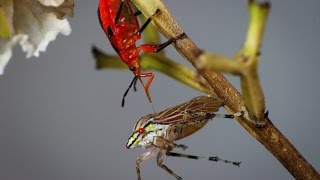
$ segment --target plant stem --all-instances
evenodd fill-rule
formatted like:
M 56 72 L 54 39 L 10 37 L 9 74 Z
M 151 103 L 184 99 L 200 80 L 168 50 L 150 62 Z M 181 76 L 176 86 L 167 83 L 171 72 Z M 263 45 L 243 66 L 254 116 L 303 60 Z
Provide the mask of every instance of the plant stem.
M 268 117 L 264 118 L 267 122 L 265 126 L 260 128 L 253 125 L 250 121 L 250 117 L 243 117 L 237 118 L 238 122 L 255 138 L 269 150 L 283 165 L 296 179 L 320 179 L 320 175 L 303 157 L 278 129 L 271 122 Z M 231 113 L 235 113 L 246 108 L 242 96 L 220 73 L 212 71 L 197 69 L 215 91 L 220 98 L 225 100 L 226 107 Z M 168 38 L 175 37 L 183 32 L 182 29 L 171 15 L 161 0 L 148 0 L 148 4 L 143 0 L 133 0 L 136 6 L 148 17 L 158 9 L 161 9 L 161 14 L 153 19 L 153 22 L 160 32 Z M 201 51 L 193 42 L 190 38 L 186 37 L 185 38 L 178 40 L 174 43 L 175 48 L 194 66 L 196 67 L 198 57 L 201 53 Z
M 267 2 L 263 3 L 256 3 L 257 2 L 250 0 L 248 5 L 249 13 L 249 25 L 246 40 L 239 60 L 246 65 L 241 70 L 241 74 L 240 78 L 242 90 L 246 107 L 250 110 L 259 122 L 263 121 L 265 110 L 265 104 L 264 95 L 260 83 L 258 71 L 258 63 L 259 53 L 262 42 L 263 35 L 266 24 L 266 22 L 269 12 L 270 7 L 270 3 Z
M 205 80 L 194 71 L 187 67 L 179 64 L 166 57 L 162 56 L 147 54 L 142 54 L 140 60 L 140 64 L 143 70 L 156 70 L 163 73 L 176 80 L 190 87 L 199 91 L 204 92 L 208 94 L 212 94 L 210 88 Z M 96 60 L 96 67 L 98 70 L 107 69 L 122 69 L 129 70 L 126 64 L 122 62 L 119 56 L 111 56 L 104 53 L 95 47 L 93 47 L 92 50 Z

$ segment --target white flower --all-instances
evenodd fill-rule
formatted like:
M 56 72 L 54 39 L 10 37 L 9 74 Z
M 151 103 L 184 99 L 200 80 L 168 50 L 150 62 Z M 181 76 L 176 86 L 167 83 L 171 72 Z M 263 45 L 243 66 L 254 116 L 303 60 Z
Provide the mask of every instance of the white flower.
M 45 51 L 50 41 L 55 40 L 56 36 L 60 33 L 64 35 L 69 35 L 71 32 L 71 28 L 68 22 L 64 17 L 66 14 L 72 16 L 73 14 L 74 0 L 0 0 L 0 75 L 1 75 L 12 54 L 11 48 L 19 43 L 26 54 L 27 59 L 33 56 L 39 57 L 39 51 Z

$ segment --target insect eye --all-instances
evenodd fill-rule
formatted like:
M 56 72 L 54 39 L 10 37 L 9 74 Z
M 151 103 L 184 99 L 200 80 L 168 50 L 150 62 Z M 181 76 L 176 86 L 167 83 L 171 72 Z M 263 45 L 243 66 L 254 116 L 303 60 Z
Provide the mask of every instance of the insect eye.
M 145 132 L 144 128 L 139 128 L 138 132 L 140 133 L 138 134 L 144 134 Z

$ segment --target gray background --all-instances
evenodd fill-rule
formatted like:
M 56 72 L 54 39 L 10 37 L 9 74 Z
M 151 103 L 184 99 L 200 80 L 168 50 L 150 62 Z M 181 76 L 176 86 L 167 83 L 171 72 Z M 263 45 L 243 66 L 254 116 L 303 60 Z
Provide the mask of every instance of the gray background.
M 107 52 L 115 54 L 101 29 L 96 16 L 98 0 L 93 1 L 77 1 L 74 18 L 70 20 L 73 30 L 70 37 L 59 36 L 56 42 L 51 43 L 46 53 L 41 54 L 40 58 L 25 59 L 19 47 L 15 48 L 13 57 L 0 80 L 1 87 L 0 94 L 0 180 L 80 180 L 135 179 L 135 158 L 146 150 L 126 150 L 125 145 L 134 124 L 140 116 L 152 112 L 140 85 L 138 93 L 129 93 L 125 109 L 120 107 L 122 95 L 133 75 L 129 70 L 123 71 L 96 71 L 90 48 L 93 43 Z M 315 0 L 301 1 L 283 0 L 273 2 L 263 45 L 259 70 L 268 108 L 272 121 L 315 168 L 320 169 L 319 117 L 318 108 L 320 88 L 319 84 L 320 36 L 320 1 Z M 187 153 L 201 155 L 216 155 L 226 159 L 243 161 L 240 168 L 220 163 L 173 158 L 165 158 L 166 164 L 185 179 L 293 179 L 277 160 L 235 121 L 218 119 L 209 124 L 198 133 L 179 142 L 189 146 Z M 187 34 L 202 48 L 214 52 L 231 55 L 240 48 L 245 37 L 247 21 L 246 1 L 205 0 L 201 1 L 188 0 L 178 1 L 165 0 L 165 2 Z M 158 110 L 183 102 L 201 94 L 186 87 L 161 74 L 157 73 L 150 90 L 152 95 L 155 107 Z M 156 165 L 155 160 L 152 159 L 142 164 L 142 179 L 174 179 Z M 167 50 L 170 57 L 177 59 L 181 63 L 187 64 L 170 46 Z M 230 77 L 231 81 L 238 87 L 238 78 Z

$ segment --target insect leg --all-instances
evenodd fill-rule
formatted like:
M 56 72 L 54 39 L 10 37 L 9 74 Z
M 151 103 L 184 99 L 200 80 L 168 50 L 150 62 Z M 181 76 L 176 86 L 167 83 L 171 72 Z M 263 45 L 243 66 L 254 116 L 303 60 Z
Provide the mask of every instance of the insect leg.
M 155 155 L 156 151 L 156 148 L 151 148 L 149 151 L 139 156 L 136 160 L 136 172 L 138 180 L 141 180 L 140 169 L 140 164 L 144 161 Z
M 183 178 L 174 173 L 174 172 L 165 165 L 163 163 L 163 159 L 164 155 L 166 152 L 166 150 L 160 150 L 160 151 L 157 156 L 157 165 L 163 169 L 165 170 L 172 175 L 178 180 L 182 180 Z
M 180 34 L 179 36 L 169 39 L 167 42 L 157 45 L 144 44 L 140 46 L 140 49 L 146 52 L 154 52 L 154 53 L 158 52 L 162 50 L 174 42 L 178 39 L 182 38 L 183 37 L 187 35 L 184 33 Z
M 134 16 L 137 16 L 142 14 L 142 12 L 140 11 L 138 11 L 134 13 Z
M 180 157 L 186 158 L 199 160 L 202 159 L 212 161 L 216 161 L 216 162 L 220 161 L 230 164 L 232 164 L 239 167 L 241 163 L 242 162 L 235 162 L 227 160 L 222 159 L 216 156 L 209 157 L 205 157 L 192 155 L 177 153 L 173 152 L 166 152 L 166 154 L 167 156 Z
M 143 73 L 142 75 L 141 73 L 139 77 L 149 77 L 148 81 L 147 82 L 144 86 L 145 91 L 149 101 L 152 103 L 151 97 L 149 93 L 149 87 L 151 84 L 154 78 L 154 74 L 152 73 Z
M 150 17 L 146 20 L 146 21 L 140 28 L 138 32 L 138 34 L 141 34 L 150 23 L 153 17 L 160 12 L 160 9 L 157 9 L 155 13 Z
M 175 148 L 181 148 L 183 150 L 187 149 L 189 147 L 183 144 L 174 144 Z
M 136 82 L 138 78 L 139 77 L 135 76 L 134 77 L 129 86 L 125 92 L 122 99 L 122 105 L 120 106 L 124 107 L 125 102 L 125 98 L 127 95 L 133 84 L 135 87 Z

